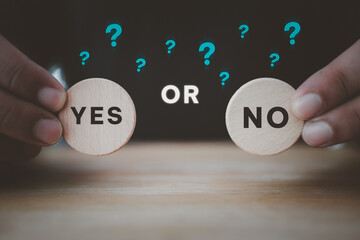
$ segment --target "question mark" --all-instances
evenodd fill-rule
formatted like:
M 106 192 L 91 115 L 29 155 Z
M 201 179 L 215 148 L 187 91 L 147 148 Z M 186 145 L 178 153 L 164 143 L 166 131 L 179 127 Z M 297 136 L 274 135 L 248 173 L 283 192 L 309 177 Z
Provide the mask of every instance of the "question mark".
M 140 70 L 144 65 L 145 67 L 146 63 L 145 59 L 141 58 L 140 58 L 136 60 L 136 63 L 139 64 L 137 70 L 137 72 L 140 72 Z
M 240 26 L 239 29 L 240 30 L 244 29 L 241 33 L 241 38 L 242 38 L 246 37 L 244 36 L 246 32 L 247 33 L 249 30 L 249 29 L 248 25 L 244 24 Z
M 213 43 L 209 42 L 205 42 L 201 44 L 199 48 L 199 52 L 202 52 L 206 49 L 204 48 L 209 48 L 209 49 L 205 55 L 204 56 L 205 61 L 204 59 L 204 61 L 205 65 L 209 65 L 210 64 L 210 60 L 209 59 L 211 56 L 215 51 L 215 45 Z
M 171 52 L 171 48 L 172 49 L 175 47 L 176 43 L 174 40 L 168 40 L 167 42 L 166 40 L 166 45 L 169 46 L 168 49 L 168 54 L 172 53 Z
M 112 35 L 111 40 L 112 40 L 111 45 L 112 47 L 116 47 L 117 44 L 116 39 L 121 35 L 122 31 L 122 29 L 120 25 L 116 24 L 112 24 L 108 25 L 106 29 L 106 33 L 108 34 L 112 32 L 112 30 L 115 30 L 115 33 Z
M 89 52 L 85 51 L 81 52 L 79 56 L 82 57 L 82 65 L 85 65 L 85 62 L 88 58 L 89 60 L 90 55 Z
M 275 53 L 273 53 L 269 55 L 270 59 L 272 59 L 270 66 L 272 67 L 276 66 L 274 65 L 278 60 L 279 62 L 280 57 L 279 54 Z
M 223 87 L 225 85 L 225 81 L 229 79 L 229 75 L 230 76 L 228 72 L 221 72 L 219 76 L 220 76 L 221 79 L 222 77 L 222 82 L 221 83 Z
M 293 45 L 295 44 L 295 38 L 298 33 L 299 33 L 301 28 L 299 23 L 295 22 L 290 22 L 286 24 L 284 28 L 284 31 L 290 31 L 291 27 L 292 28 L 294 29 L 290 35 L 289 38 L 290 36 L 290 44 Z

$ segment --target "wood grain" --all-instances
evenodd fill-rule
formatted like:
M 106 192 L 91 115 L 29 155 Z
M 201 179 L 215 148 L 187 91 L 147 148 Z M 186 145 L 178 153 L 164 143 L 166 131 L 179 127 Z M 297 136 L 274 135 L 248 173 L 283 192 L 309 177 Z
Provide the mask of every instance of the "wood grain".
M 297 145 L 280 155 L 266 158 L 248 154 L 242 151 L 230 142 L 196 143 L 130 143 L 120 151 L 101 158 L 84 155 L 62 145 L 45 149 L 39 158 L 32 162 L 24 164 L 0 167 L 0 239 L 12 240 L 35 239 L 144 239 L 152 240 L 173 239 L 265 239 L 269 240 L 290 239 L 335 239 L 358 240 L 360 233 L 360 146 L 342 148 L 337 150 L 325 149 L 315 149 L 305 146 Z
M 114 82 L 106 79 L 96 78 L 82 80 L 70 88 L 67 92 L 68 97 L 66 105 L 59 114 L 59 118 L 63 126 L 65 139 L 71 147 L 80 152 L 91 155 L 106 155 L 118 150 L 128 142 L 134 131 L 136 120 L 136 114 L 135 107 L 131 98 L 127 92 L 121 86 Z M 122 112 L 114 112 L 121 115 L 121 122 L 118 124 L 111 124 L 108 119 L 113 119 L 113 116 L 110 116 L 108 110 L 112 107 L 118 107 Z M 91 107 L 100 107 L 104 109 L 98 110 L 94 113 L 102 115 L 95 118 L 98 121 L 102 121 L 102 124 L 91 124 Z M 71 108 L 75 107 L 78 114 L 81 108 L 86 107 L 81 117 L 81 122 L 77 125 L 77 120 Z
M 237 146 L 250 153 L 266 156 L 278 154 L 290 148 L 300 137 L 304 122 L 296 118 L 292 113 L 290 107 L 290 100 L 295 91 L 290 85 L 280 80 L 272 78 L 260 78 L 251 81 L 245 84 L 235 92 L 228 104 L 226 112 L 226 127 L 231 138 Z M 275 107 L 280 107 L 287 112 L 288 120 L 285 126 L 278 128 L 271 126 L 267 117 L 269 113 Z M 248 127 L 245 125 L 244 112 L 247 107 L 256 118 L 260 120 L 261 126 L 257 126 L 250 119 Z M 281 123 L 285 117 L 279 112 L 275 110 L 271 119 L 277 124 Z M 260 114 L 257 112 L 258 108 L 261 108 Z

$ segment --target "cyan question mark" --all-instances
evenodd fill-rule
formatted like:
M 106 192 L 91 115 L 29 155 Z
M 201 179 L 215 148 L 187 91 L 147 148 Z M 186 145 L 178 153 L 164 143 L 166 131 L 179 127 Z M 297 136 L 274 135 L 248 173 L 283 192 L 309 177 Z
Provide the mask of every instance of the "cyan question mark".
M 240 26 L 239 29 L 239 30 L 243 30 L 241 32 L 241 38 L 242 38 L 246 37 L 244 36 L 246 32 L 247 33 L 249 30 L 249 29 L 248 25 L 244 24 Z
M 85 51 L 82 51 L 79 56 L 82 57 L 82 65 L 85 65 L 85 62 L 88 58 L 89 60 L 90 55 L 89 52 Z
M 204 61 L 205 65 L 209 65 L 210 64 L 210 60 L 209 59 L 211 56 L 215 51 L 215 45 L 213 43 L 209 42 L 205 42 L 201 44 L 199 48 L 199 52 L 202 52 L 206 49 L 204 48 L 208 48 L 209 49 L 205 55 L 204 56 L 205 61 L 204 59 Z
M 275 53 L 273 53 L 269 55 L 270 59 L 272 59 L 270 66 L 273 67 L 274 67 L 276 62 L 278 62 L 280 58 L 279 54 Z
M 171 54 L 171 49 L 173 49 L 175 47 L 176 43 L 174 40 L 168 40 L 167 42 L 166 40 L 166 45 L 169 46 L 168 49 L 168 54 Z
M 295 45 L 295 39 L 296 35 L 300 32 L 301 28 L 299 23 L 295 22 L 290 22 L 286 24 L 284 28 L 284 31 L 290 31 L 291 27 L 292 28 L 294 29 L 290 35 L 289 38 L 290 36 L 290 43 L 291 45 Z
M 137 72 L 140 72 L 140 69 L 146 65 L 146 60 L 142 58 L 140 58 L 136 60 L 137 65 L 138 63 Z
M 106 29 L 106 33 L 108 34 L 112 32 L 112 30 L 115 30 L 115 33 L 112 35 L 111 40 L 112 40 L 111 45 L 112 47 L 116 47 L 117 44 L 116 39 L 121 35 L 122 31 L 122 29 L 120 25 L 116 24 L 112 24 L 108 25 Z
M 230 76 L 228 72 L 221 72 L 219 76 L 219 77 L 222 78 L 221 83 L 223 87 L 225 85 L 225 81 L 229 79 L 229 75 Z

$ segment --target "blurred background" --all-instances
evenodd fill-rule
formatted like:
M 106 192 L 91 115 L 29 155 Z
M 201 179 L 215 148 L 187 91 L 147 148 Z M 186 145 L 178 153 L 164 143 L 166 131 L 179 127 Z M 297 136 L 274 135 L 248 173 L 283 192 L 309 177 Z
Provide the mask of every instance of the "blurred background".
M 287 82 L 296 88 L 308 77 L 331 61 L 360 37 L 360 9 L 357 1 L 340 2 L 336 1 L 187 1 L 50 1 L 0 0 L 0 33 L 38 64 L 48 69 L 54 66 L 59 66 L 69 87 L 81 80 L 93 77 L 103 77 L 117 82 L 127 90 L 133 99 L 137 112 L 137 124 L 133 138 L 139 140 L 216 140 L 229 139 L 225 125 L 224 117 L 227 104 L 233 93 L 245 83 L 255 78 L 267 76 L 278 78 Z M 165 104 L 162 100 L 160 94 L 163 87 L 170 84 L 175 85 L 182 91 L 184 85 L 196 85 L 200 91 L 198 96 L 199 104 L 185 104 L 181 101 L 171 105 Z M 199 46 L 203 41 L 211 41 L 217 46 L 208 69 L 204 65 L 204 56 L 198 52 Z M 289 32 L 284 32 L 284 25 L 290 21 L 297 21 L 302 26 L 294 47 L 289 44 Z M 113 22 L 121 25 L 123 32 L 117 40 L 118 44 L 116 48 L 111 47 L 110 35 L 105 33 L 106 27 Z M 140 73 L 136 72 L 137 67 L 136 60 L 139 56 L 145 58 L 147 62 Z M 165 42 L 170 39 L 177 41 L 172 53 L 168 56 Z M 274 68 L 270 67 L 271 60 L 268 56 L 272 53 L 279 53 L 280 59 Z M 228 71 L 231 76 L 223 88 L 219 74 L 223 71 Z M 84 67 L 81 64 L 80 52 L 86 50 L 91 54 Z M 247 24 L 250 28 L 243 40 L 238 28 L 242 24 Z
M 0 33 L 33 60 L 67 83 L 68 88 L 86 78 L 101 77 L 113 80 L 125 88 L 133 99 L 137 112 L 137 125 L 130 144 L 113 154 L 99 157 L 85 155 L 70 149 L 63 144 L 45 148 L 35 160 L 23 163 L 0 164 L 0 239 L 104 239 L 183 239 L 265 239 L 269 240 L 290 239 L 360 239 L 360 147 L 338 145 L 332 148 L 320 149 L 298 145 L 279 155 L 265 158 L 248 154 L 226 140 L 230 140 L 225 125 L 225 114 L 227 103 L 238 88 L 252 79 L 267 76 L 281 79 L 296 88 L 312 74 L 326 65 L 360 38 L 360 14 L 359 1 L 256 1 L 148 1 L 20 0 L 0 0 Z M 170 106 L 161 100 L 161 90 L 168 84 L 176 85 L 181 91 L 184 85 L 196 85 L 200 91 L 198 96 L 199 104 L 185 104 L 181 101 Z M 199 45 L 205 41 L 211 41 L 217 46 L 208 69 L 204 65 L 204 55 L 198 53 Z M 284 32 L 284 26 L 290 21 L 297 21 L 302 26 L 294 47 L 289 44 L 289 32 Z M 110 23 L 119 23 L 123 29 L 116 48 L 111 47 L 110 35 L 104 32 Z M 176 40 L 176 45 L 169 57 L 165 43 L 169 39 Z M 80 53 L 86 50 L 91 54 L 85 66 L 81 65 Z M 271 68 L 270 53 L 278 53 L 280 58 L 275 67 Z M 147 63 L 138 74 L 136 60 L 140 57 L 145 58 Z M 231 76 L 222 87 L 219 74 L 226 70 Z M 238 27 L 246 23 L 250 28 L 243 40 Z M 132 140 L 150 140 L 145 142 Z

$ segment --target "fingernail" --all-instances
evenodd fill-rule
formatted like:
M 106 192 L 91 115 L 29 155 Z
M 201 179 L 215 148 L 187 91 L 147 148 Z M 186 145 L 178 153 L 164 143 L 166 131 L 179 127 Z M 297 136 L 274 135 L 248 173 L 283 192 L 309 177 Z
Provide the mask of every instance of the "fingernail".
M 41 89 L 38 94 L 38 98 L 40 103 L 51 110 L 56 111 L 57 111 L 61 109 L 65 103 L 66 97 L 66 93 L 62 91 L 56 90 L 58 89 L 47 87 L 45 87 Z
M 33 129 L 35 137 L 39 140 L 47 144 L 51 145 L 56 143 L 61 137 L 62 131 L 62 127 L 59 121 L 54 119 L 42 119 L 38 121 L 35 124 Z
M 310 122 L 306 124 L 304 126 L 302 135 L 304 140 L 308 145 L 313 146 L 319 146 L 323 145 L 331 140 L 333 135 L 333 131 L 331 127 L 327 122 L 321 121 L 319 122 Z
M 318 113 L 321 108 L 322 104 L 322 101 L 319 95 L 311 93 L 304 95 L 292 101 L 292 111 L 295 116 L 300 119 L 304 120 L 309 119 L 315 115 L 317 113 Z

